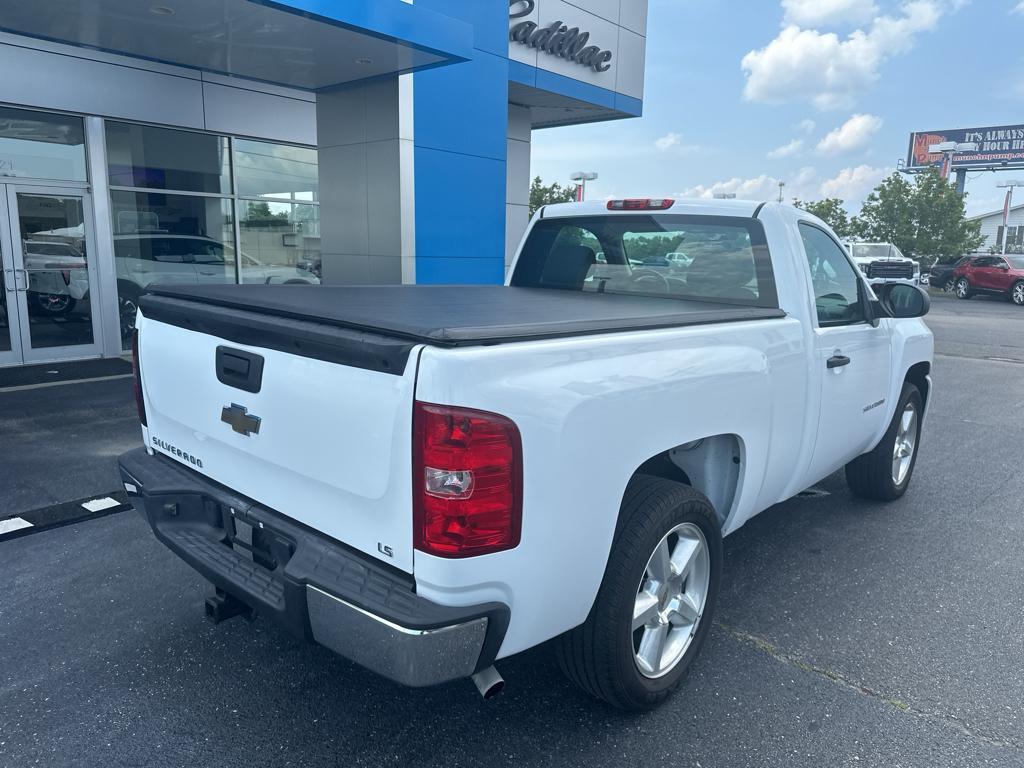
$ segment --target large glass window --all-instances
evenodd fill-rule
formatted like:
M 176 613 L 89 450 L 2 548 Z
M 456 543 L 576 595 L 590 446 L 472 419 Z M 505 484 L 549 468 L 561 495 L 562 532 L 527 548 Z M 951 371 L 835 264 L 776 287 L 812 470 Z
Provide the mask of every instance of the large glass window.
M 29 178 L 76 181 L 87 181 L 84 124 L 82 118 L 0 107 L 0 177 Z
M 314 205 L 268 201 L 239 200 L 242 282 L 309 284 L 319 283 L 321 264 L 319 220 L 319 207 Z
M 114 253 L 118 279 L 122 337 L 129 344 L 141 291 L 153 283 L 255 282 L 318 285 L 321 269 L 317 151 L 307 148 L 108 121 L 106 130 L 114 237 Z
M 242 197 L 254 197 L 277 198 L 306 202 L 318 201 L 318 155 L 315 149 L 238 139 L 234 139 L 235 170 L 238 195 Z
M 106 122 L 106 133 L 110 186 L 221 194 L 231 194 L 231 185 L 228 140 L 222 137 L 199 133 L 112 122 Z
M 113 191 L 111 196 L 114 227 L 114 255 L 118 284 L 123 342 L 130 342 L 141 291 L 152 283 L 232 283 L 236 281 L 233 214 L 231 200 L 222 198 Z

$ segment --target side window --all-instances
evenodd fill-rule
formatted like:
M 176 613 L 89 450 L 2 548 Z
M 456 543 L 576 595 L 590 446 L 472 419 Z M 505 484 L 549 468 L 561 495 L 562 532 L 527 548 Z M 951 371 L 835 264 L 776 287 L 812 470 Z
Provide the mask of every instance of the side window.
M 860 298 L 860 280 L 854 268 L 839 245 L 820 229 L 801 223 L 799 227 L 809 266 L 819 324 L 823 327 L 856 323 L 864 321 L 865 317 Z
M 979 268 L 991 267 L 996 265 L 997 259 L 993 257 L 982 257 L 974 261 L 973 266 Z

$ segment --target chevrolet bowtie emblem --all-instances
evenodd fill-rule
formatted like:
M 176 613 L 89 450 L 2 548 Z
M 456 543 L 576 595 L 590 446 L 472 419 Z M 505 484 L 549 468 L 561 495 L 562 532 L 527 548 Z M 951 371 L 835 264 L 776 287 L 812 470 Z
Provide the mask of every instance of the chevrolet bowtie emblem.
M 247 436 L 259 433 L 261 422 L 259 417 L 249 414 L 246 408 L 240 405 L 232 403 L 230 407 L 223 407 L 221 415 L 221 421 L 231 426 L 234 432 Z

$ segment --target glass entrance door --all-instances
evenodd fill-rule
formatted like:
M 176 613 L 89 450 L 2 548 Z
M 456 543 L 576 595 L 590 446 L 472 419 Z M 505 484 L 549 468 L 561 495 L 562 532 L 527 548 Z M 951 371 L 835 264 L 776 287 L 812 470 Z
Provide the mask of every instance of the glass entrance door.
M 100 351 L 96 306 L 96 271 L 88 196 L 80 189 L 4 185 L 0 203 L 0 248 L 4 261 L 4 309 L 0 320 L 0 359 L 0 363 L 29 363 L 98 355 Z

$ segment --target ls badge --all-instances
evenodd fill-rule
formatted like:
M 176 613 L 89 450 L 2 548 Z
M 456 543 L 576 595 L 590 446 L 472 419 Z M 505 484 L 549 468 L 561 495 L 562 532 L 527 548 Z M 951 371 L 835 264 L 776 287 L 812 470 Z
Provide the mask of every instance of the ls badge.
M 254 415 L 248 413 L 247 408 L 237 404 L 232 403 L 230 407 L 223 407 L 221 415 L 221 421 L 231 426 L 234 432 L 247 436 L 260 433 L 261 419 Z

